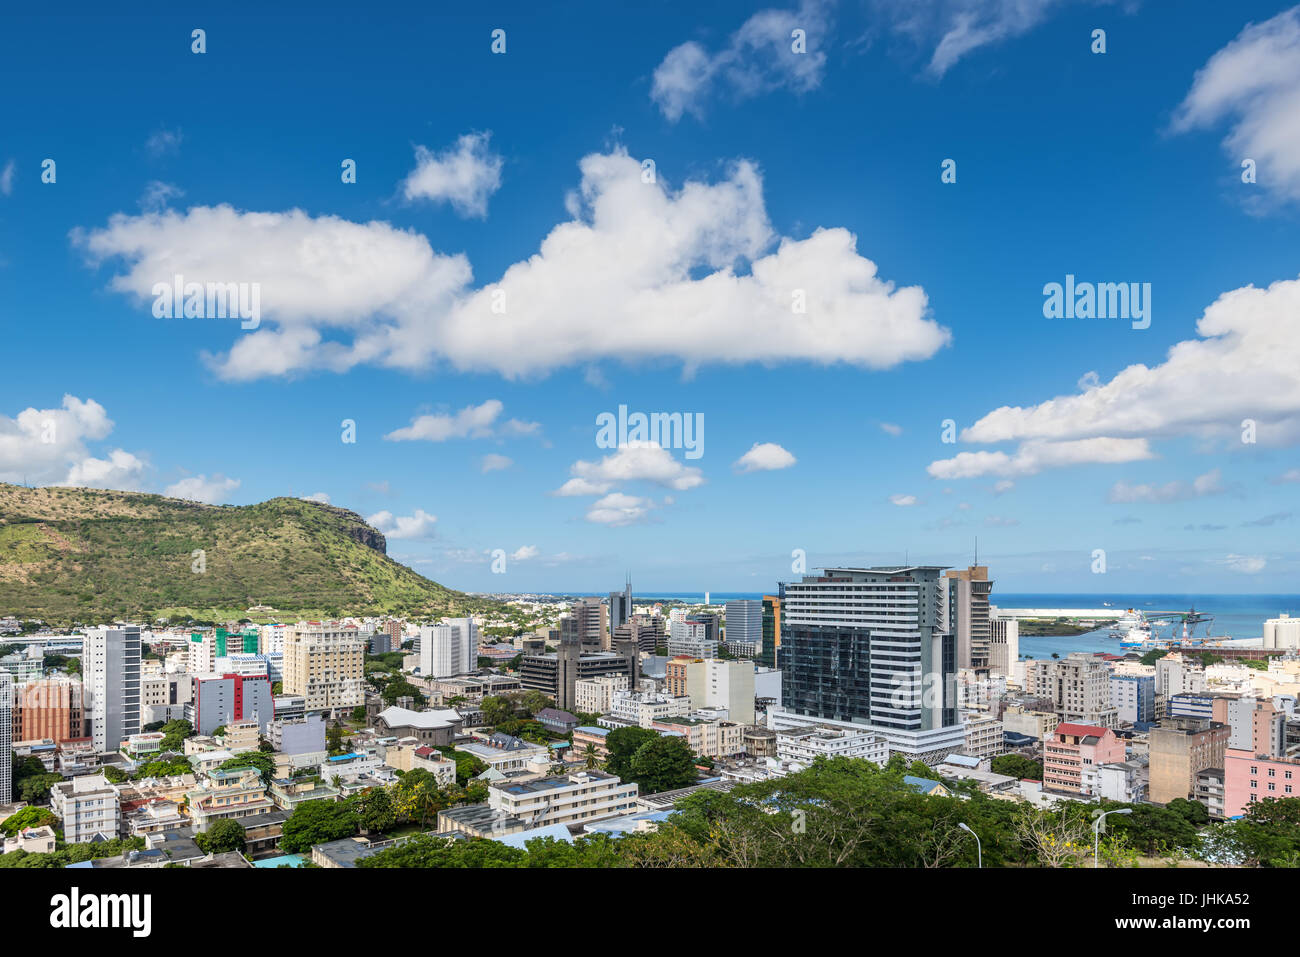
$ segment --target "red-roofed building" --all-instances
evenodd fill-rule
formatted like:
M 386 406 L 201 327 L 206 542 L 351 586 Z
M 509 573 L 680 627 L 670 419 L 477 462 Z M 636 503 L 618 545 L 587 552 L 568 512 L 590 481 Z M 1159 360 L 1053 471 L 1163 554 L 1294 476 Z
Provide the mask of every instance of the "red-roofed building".
M 1088 794 L 1084 781 L 1084 767 L 1123 762 L 1126 757 L 1126 744 L 1110 729 L 1090 725 L 1063 723 L 1044 741 L 1044 789 L 1082 795 Z

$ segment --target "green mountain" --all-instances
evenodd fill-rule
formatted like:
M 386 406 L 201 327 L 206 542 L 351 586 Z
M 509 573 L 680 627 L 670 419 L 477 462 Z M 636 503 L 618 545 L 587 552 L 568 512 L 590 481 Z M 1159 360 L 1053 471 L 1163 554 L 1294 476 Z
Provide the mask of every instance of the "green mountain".
M 213 506 L 151 494 L 76 488 L 28 488 L 0 483 L 0 614 L 39 618 L 54 623 L 89 623 L 146 616 L 218 621 L 246 618 L 264 621 L 292 617 L 333 617 L 352 614 L 453 615 L 500 608 L 495 602 L 447 589 L 387 557 L 385 537 L 352 511 L 294 498 L 277 498 L 250 506 Z

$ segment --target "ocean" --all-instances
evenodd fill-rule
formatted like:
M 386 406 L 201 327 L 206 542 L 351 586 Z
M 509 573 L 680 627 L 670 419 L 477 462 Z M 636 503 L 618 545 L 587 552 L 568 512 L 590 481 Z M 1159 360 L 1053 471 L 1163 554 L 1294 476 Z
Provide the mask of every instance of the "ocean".
M 1261 638 L 1263 621 L 1284 614 L 1300 615 L 1300 595 L 1140 594 L 1045 594 L 1005 593 L 994 590 L 992 604 L 1002 608 L 1101 609 L 1108 603 L 1117 616 L 1129 608 L 1145 612 L 1194 610 L 1213 616 L 1211 636 L 1244 639 Z M 1029 657 L 1049 657 L 1054 653 L 1063 656 L 1075 651 L 1119 653 L 1118 641 L 1108 637 L 1107 629 L 1070 637 L 1021 637 L 1020 652 Z M 704 602 L 704 592 L 634 592 L 634 601 L 675 600 L 696 604 Z M 764 592 L 711 591 L 708 598 L 715 604 L 741 599 L 761 599 Z M 1205 634 L 1202 624 L 1195 633 L 1198 638 Z

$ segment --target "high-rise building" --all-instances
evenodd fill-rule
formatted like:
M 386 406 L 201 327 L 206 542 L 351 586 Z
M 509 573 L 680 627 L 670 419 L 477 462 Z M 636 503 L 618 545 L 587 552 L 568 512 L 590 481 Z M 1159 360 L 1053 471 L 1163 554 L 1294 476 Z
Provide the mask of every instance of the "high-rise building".
M 751 644 L 761 649 L 763 633 L 763 601 L 758 599 L 750 600 L 728 600 L 725 605 L 725 637 L 728 644 L 733 642 Z
M 711 638 L 709 632 L 709 623 L 693 617 L 671 621 L 667 645 L 668 655 L 673 656 L 686 656 L 702 658 L 716 656 L 718 645 L 716 638 Z
M 957 668 L 984 668 L 989 666 L 991 638 L 989 600 L 993 582 L 989 580 L 987 566 L 973 565 L 965 569 L 946 571 L 948 581 L 956 631 Z
M 624 590 L 620 592 L 610 592 L 608 608 L 608 627 L 611 633 L 618 627 L 628 621 L 633 613 L 632 589 L 629 575 L 626 581 Z
M 798 582 L 781 585 L 781 636 L 782 708 L 768 710 L 769 728 L 780 729 L 829 721 L 876 729 L 889 741 L 890 749 L 933 764 L 964 746 L 964 730 L 955 709 L 955 645 L 947 579 L 942 578 L 943 566 L 907 565 L 863 568 L 827 568 Z
M 6 805 L 12 802 L 12 703 L 13 687 L 12 676 L 6 672 L 0 671 L 0 805 Z
M 777 659 L 781 636 L 781 597 L 764 595 L 762 600 L 763 610 L 761 641 L 761 649 L 757 659 L 758 663 L 769 668 L 777 668 Z
M 1089 653 L 1075 652 L 1060 660 L 1036 659 L 1026 665 L 1025 693 L 1051 699 L 1055 710 L 1063 722 L 1112 728 L 1116 727 L 1118 722 L 1117 708 L 1111 703 L 1110 666 L 1098 656 Z
M 14 741 L 46 739 L 59 743 L 85 736 L 85 721 L 83 685 L 80 680 L 66 675 L 14 685 L 12 692 L 12 732 Z
M 283 695 L 303 696 L 305 711 L 310 712 L 340 712 L 364 704 L 364 656 L 368 641 L 360 636 L 357 628 L 334 622 L 304 622 L 296 625 L 286 635 L 283 662 Z
M 1149 757 L 1149 801 L 1163 805 L 1176 798 L 1195 799 L 1197 773 L 1210 768 L 1224 768 L 1230 729 L 1222 723 L 1196 718 L 1175 718 L 1164 721 L 1148 733 Z
M 752 661 L 713 659 L 693 659 L 686 664 L 686 690 L 693 708 L 727 708 L 729 720 L 745 725 L 753 724 L 755 719 L 754 667 Z
M 85 690 L 90 696 L 90 730 L 96 750 L 101 753 L 115 752 L 127 738 L 141 731 L 141 681 L 142 645 L 140 627 L 128 625 L 123 627 L 99 627 L 87 629 L 84 636 L 82 663 Z
M 275 715 L 271 680 L 268 675 L 237 674 L 198 676 L 194 682 L 194 700 L 185 710 L 196 732 L 203 735 L 211 734 L 215 729 L 246 721 L 256 721 L 259 732 L 265 732 Z
M 635 642 L 639 652 L 653 655 L 659 646 L 666 644 L 666 632 L 664 619 L 657 615 L 637 614 L 615 628 L 612 635 L 614 641 L 624 640 Z
M 560 646 L 556 652 L 523 656 L 520 672 L 520 681 L 524 689 L 541 691 L 555 700 L 557 709 L 573 711 L 577 706 L 576 681 L 607 675 L 626 675 L 629 687 L 635 688 L 639 673 L 639 653 L 631 642 L 619 641 L 613 651 L 584 652 L 582 643 L 574 635 L 560 639 Z
M 430 626 L 422 626 L 420 630 L 420 649 L 421 675 L 427 678 L 442 678 L 471 673 L 478 669 L 478 637 L 476 625 L 472 618 L 461 618 Z
M 989 621 L 990 633 L 989 655 L 988 668 L 994 673 L 1010 677 L 1015 673 L 1015 666 L 1019 659 L 1018 619 L 991 617 Z
M 1117 710 L 1118 719 L 1129 724 L 1150 723 L 1155 720 L 1155 679 L 1153 675 L 1123 674 L 1110 676 L 1111 703 Z
M 575 601 L 570 605 L 569 612 L 560 618 L 560 638 L 562 643 L 566 638 L 575 638 L 580 644 L 584 652 L 607 651 L 612 647 L 608 614 L 609 610 L 603 602 L 596 598 L 583 598 Z

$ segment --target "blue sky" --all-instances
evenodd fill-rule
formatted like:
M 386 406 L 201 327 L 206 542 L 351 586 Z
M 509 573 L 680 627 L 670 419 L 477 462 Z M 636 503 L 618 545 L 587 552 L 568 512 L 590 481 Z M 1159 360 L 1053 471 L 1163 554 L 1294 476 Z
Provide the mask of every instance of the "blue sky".
M 1283 4 L 825 1 L 767 7 L 676 3 L 619 12 L 604 4 L 498 5 L 489 13 L 455 14 L 427 5 L 305 5 L 273 18 L 238 3 L 183 13 L 143 4 L 135 16 L 9 16 L 0 38 L 5 120 L 0 135 L 0 297 L 8 360 L 0 387 L 0 480 L 142 489 L 233 504 L 321 493 L 387 531 L 390 554 L 449 586 L 475 590 L 610 590 L 630 571 L 638 589 L 763 590 L 791 577 L 791 553 L 802 548 L 809 563 L 969 560 L 975 539 L 1004 592 L 1295 592 L 1300 416 L 1300 10 Z M 247 331 L 231 318 L 156 318 L 152 285 L 178 272 L 189 281 L 258 284 L 261 325 Z M 1151 321 L 1044 317 L 1044 285 L 1081 281 L 1150 284 Z M 703 451 L 598 446 L 596 416 L 619 409 L 703 416 Z M 356 161 L 356 183 L 341 182 L 343 160 Z M 940 181 L 944 160 L 956 161 L 956 183 Z M 1242 159 L 1254 159 L 1255 183 L 1242 182 Z M 491 52 L 493 30 L 505 30 L 505 53 Z

